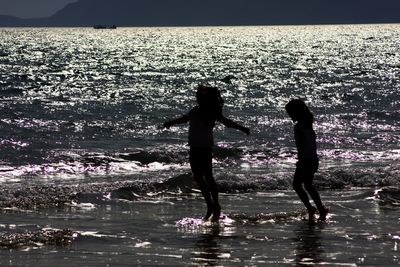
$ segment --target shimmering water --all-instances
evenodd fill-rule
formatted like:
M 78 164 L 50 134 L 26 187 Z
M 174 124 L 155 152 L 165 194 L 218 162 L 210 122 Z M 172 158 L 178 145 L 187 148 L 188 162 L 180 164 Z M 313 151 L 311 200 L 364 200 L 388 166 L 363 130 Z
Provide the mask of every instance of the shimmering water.
M 219 127 L 216 133 L 219 147 L 233 157 L 222 160 L 218 164 L 223 167 L 269 169 L 294 160 L 291 124 L 282 108 L 291 97 L 302 97 L 307 100 L 317 118 L 316 128 L 321 156 L 326 163 L 348 162 L 387 163 L 397 162 L 400 157 L 399 145 L 399 75 L 400 69 L 399 40 L 400 29 L 399 25 L 372 25 L 367 26 L 331 26 L 196 28 L 125 28 L 114 31 L 101 31 L 90 29 L 2 29 L 0 49 L 4 55 L 0 58 L 1 130 L 1 162 L 4 180 L 16 181 L 62 175 L 62 182 L 69 178 L 81 178 L 82 171 L 89 174 L 142 171 L 137 162 L 156 161 L 169 168 L 186 163 L 186 127 L 175 128 L 171 131 L 162 130 L 160 126 L 164 120 L 187 112 L 194 103 L 194 89 L 197 83 L 207 82 L 220 87 L 226 100 L 225 113 L 232 118 L 251 127 L 252 137 L 246 138 L 239 133 Z M 130 158 L 127 163 L 122 154 L 136 154 L 139 150 L 149 154 Z M 96 166 L 86 163 L 99 162 Z
M 51 209 L 32 212 L 23 211 L 2 213 L 1 232 L 18 233 L 24 230 L 37 231 L 45 227 L 60 229 L 66 228 L 75 230 L 73 242 L 66 246 L 44 245 L 38 242 L 16 250 L 0 249 L 0 262 L 2 266 L 155 266 L 287 266 L 399 266 L 400 223 L 398 206 L 379 201 L 372 190 L 358 190 L 356 191 L 331 191 L 322 193 L 332 212 L 327 223 L 317 223 L 311 226 L 304 218 L 305 214 L 296 210 L 301 206 L 295 193 L 284 191 L 237 194 L 222 194 L 221 202 L 230 219 L 225 218 L 220 225 L 199 225 L 198 221 L 205 208 L 199 195 L 172 195 L 126 202 L 119 200 L 99 200 L 91 199 L 92 205 L 81 205 L 56 211 Z M 186 217 L 189 215 L 194 215 L 191 223 Z M 178 220 L 184 220 L 186 224 L 180 224 Z
M 60 255 L 40 246 L 41 253 L 33 252 L 22 253 L 10 252 L 11 258 L 21 259 L 18 265 L 31 256 L 41 264 L 42 258 L 70 257 L 78 261 L 87 256 L 91 259 L 89 266 L 102 266 L 99 262 L 126 264 L 133 262 L 153 265 L 165 261 L 155 260 L 154 255 L 169 259 L 168 264 L 177 265 L 183 258 L 185 263 L 227 265 L 296 264 L 297 233 L 314 232 L 306 237 L 318 245 L 311 252 L 321 251 L 321 264 L 374 265 L 382 260 L 389 264 L 399 264 L 397 250 L 399 217 L 398 202 L 394 201 L 383 211 L 377 208 L 379 200 L 372 192 L 384 186 L 391 186 L 390 199 L 398 199 L 400 146 L 400 93 L 400 24 L 388 25 L 350 25 L 328 26 L 155 28 L 122 28 L 115 30 L 96 30 L 88 28 L 4 28 L 0 30 L 0 167 L 1 207 L 13 208 L 4 212 L 2 224 L 5 234 L 45 228 L 71 228 L 77 237 Z M 186 113 L 195 104 L 194 89 L 198 83 L 209 83 L 222 89 L 225 102 L 224 113 L 229 117 L 251 128 L 251 136 L 218 125 L 216 130 L 215 175 L 222 191 L 227 194 L 223 202 L 229 216 L 245 213 L 245 218 L 264 212 L 274 202 L 273 216 L 280 212 L 289 212 L 301 207 L 290 191 L 284 191 L 285 204 L 279 205 L 278 198 L 263 195 L 290 189 L 292 172 L 296 161 L 291 122 L 285 114 L 284 106 L 293 97 L 303 97 L 315 113 L 321 168 L 315 182 L 319 187 L 332 190 L 323 192 L 334 211 L 330 222 L 321 229 L 308 229 L 297 215 L 287 215 L 281 222 L 246 224 L 241 216 L 234 217 L 233 231 L 226 227 L 216 233 L 181 230 L 174 222 L 186 216 L 201 216 L 204 207 L 200 198 L 180 191 L 190 178 L 187 160 L 187 126 L 161 129 L 164 120 Z M 349 195 L 367 191 L 369 196 L 352 199 L 349 205 L 340 203 L 342 189 Z M 188 252 L 215 243 L 223 253 L 215 255 L 210 251 Z M 383 243 L 381 253 L 371 260 L 369 249 Z M 146 235 L 152 229 L 157 229 L 156 242 Z M 242 193 L 249 191 L 262 195 L 258 200 Z M 52 210 L 66 200 L 68 207 Z M 243 250 L 244 254 L 232 255 L 232 250 Z M 217 258 L 202 262 L 209 254 Z M 355 219 L 347 218 L 354 213 L 358 214 Z M 342 251 L 348 245 L 349 251 Z

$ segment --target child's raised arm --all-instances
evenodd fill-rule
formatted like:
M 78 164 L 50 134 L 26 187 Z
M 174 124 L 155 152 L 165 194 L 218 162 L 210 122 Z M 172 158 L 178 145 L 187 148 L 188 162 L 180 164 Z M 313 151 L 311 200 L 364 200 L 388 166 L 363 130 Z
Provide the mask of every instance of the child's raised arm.
M 183 116 L 172 120 L 170 120 L 168 121 L 163 124 L 163 127 L 168 128 L 169 128 L 174 125 L 178 124 L 187 123 L 189 122 L 189 117 L 186 115 Z
M 250 133 L 250 129 L 239 124 L 227 118 L 222 115 L 217 119 L 217 120 L 227 127 L 237 129 L 247 134 L 248 136 Z

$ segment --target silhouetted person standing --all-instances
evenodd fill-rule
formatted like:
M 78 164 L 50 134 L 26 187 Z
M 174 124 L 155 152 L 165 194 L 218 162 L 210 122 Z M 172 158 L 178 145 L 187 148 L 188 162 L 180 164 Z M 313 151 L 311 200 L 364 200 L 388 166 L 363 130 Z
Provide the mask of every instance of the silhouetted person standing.
M 189 158 L 191 169 L 195 180 L 199 187 L 207 205 L 207 212 L 204 218 L 206 221 L 212 216 L 212 221 L 218 221 L 220 216 L 221 210 L 218 197 L 218 188 L 213 176 L 212 169 L 212 149 L 214 145 L 213 129 L 217 120 L 227 127 L 238 129 L 249 135 L 250 130 L 223 116 L 222 112 L 223 104 L 223 100 L 218 89 L 215 87 L 199 85 L 197 89 L 196 97 L 198 105 L 191 109 L 188 114 L 182 116 L 176 119 L 165 122 L 163 126 L 168 128 L 176 124 L 189 123 L 189 134 L 188 136 L 190 149 Z
M 325 208 L 322 203 L 319 194 L 313 185 L 313 181 L 314 175 L 317 171 L 319 166 L 319 160 L 317 154 L 316 135 L 313 129 L 314 117 L 305 103 L 299 99 L 294 99 L 289 101 L 285 107 L 286 110 L 291 119 L 295 122 L 294 131 L 295 140 L 298 153 L 298 161 L 296 164 L 296 169 L 293 182 L 293 187 L 297 194 L 308 210 L 310 220 L 314 218 L 314 213 L 318 210 L 320 215 L 319 220 L 325 220 L 329 210 Z M 311 205 L 306 191 L 308 192 L 317 207 L 317 209 Z

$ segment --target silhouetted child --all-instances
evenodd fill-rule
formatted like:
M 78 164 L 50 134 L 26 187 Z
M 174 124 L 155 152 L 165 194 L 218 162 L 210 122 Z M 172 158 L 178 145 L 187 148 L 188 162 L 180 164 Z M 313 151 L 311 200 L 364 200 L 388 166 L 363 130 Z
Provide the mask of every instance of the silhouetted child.
M 317 154 L 316 137 L 313 127 L 314 117 L 305 103 L 299 99 L 294 99 L 289 101 L 285 107 L 286 110 L 291 119 L 295 122 L 294 131 L 295 141 L 298 153 L 298 161 L 296 164 L 296 168 L 293 183 L 293 187 L 297 194 L 308 210 L 310 220 L 314 218 L 314 215 L 317 209 L 310 204 L 308 196 L 305 190 L 308 192 L 318 209 L 320 215 L 319 220 L 326 220 L 326 215 L 328 214 L 328 210 L 322 204 L 319 194 L 313 186 L 313 182 L 314 174 L 318 171 L 319 161 Z M 303 183 L 305 189 L 303 189 Z
M 196 97 L 198 105 L 191 109 L 188 114 L 182 116 L 176 119 L 165 122 L 163 126 L 168 128 L 176 124 L 189 123 L 189 133 L 188 138 L 190 148 L 189 157 L 190 164 L 194 179 L 198 185 L 205 200 L 207 205 L 207 212 L 204 218 L 206 221 L 212 216 L 212 221 L 218 221 L 220 216 L 221 210 L 218 197 L 218 188 L 213 176 L 212 169 L 212 148 L 214 144 L 213 131 L 216 121 L 220 122 L 227 127 L 238 129 L 249 135 L 250 130 L 223 116 L 222 112 L 223 106 L 223 100 L 217 88 L 203 85 L 199 85 L 197 89 Z

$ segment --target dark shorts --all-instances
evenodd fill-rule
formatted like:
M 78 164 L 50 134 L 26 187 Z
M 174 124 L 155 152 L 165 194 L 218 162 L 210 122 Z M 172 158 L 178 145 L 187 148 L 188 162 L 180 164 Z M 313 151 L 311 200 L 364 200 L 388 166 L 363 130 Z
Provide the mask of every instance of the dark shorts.
M 311 183 L 313 181 L 314 175 L 318 170 L 319 164 L 319 160 L 317 159 L 312 159 L 308 160 L 299 160 L 296 164 L 296 168 L 294 178 L 294 182 L 298 182 L 302 183 L 309 182 Z
M 190 147 L 189 158 L 190 165 L 193 173 L 210 174 L 212 173 L 212 147 Z

